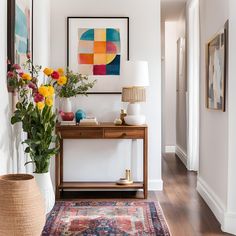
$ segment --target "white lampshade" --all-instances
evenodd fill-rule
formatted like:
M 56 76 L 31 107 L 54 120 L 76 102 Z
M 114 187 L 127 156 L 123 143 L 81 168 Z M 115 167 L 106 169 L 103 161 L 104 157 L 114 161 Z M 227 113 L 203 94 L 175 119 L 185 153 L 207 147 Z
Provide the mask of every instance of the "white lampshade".
M 148 62 L 146 61 L 127 61 L 123 63 L 121 70 L 122 80 L 122 87 L 136 87 L 134 86 L 141 87 L 145 87 L 149 86 L 149 79 L 148 66 Z

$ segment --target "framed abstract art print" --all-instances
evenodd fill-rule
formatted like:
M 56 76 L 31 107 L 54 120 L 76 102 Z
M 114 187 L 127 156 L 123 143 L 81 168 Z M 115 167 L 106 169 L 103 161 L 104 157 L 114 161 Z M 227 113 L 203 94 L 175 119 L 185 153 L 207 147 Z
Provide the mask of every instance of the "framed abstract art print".
M 8 60 L 9 64 L 18 64 L 21 66 L 27 60 L 27 56 L 31 56 L 32 59 L 33 49 L 33 0 L 8 0 L 8 38 Z
M 122 83 L 120 75 L 122 61 L 125 61 L 129 59 L 129 17 L 67 17 L 67 64 L 68 68 L 81 74 L 88 75 L 90 80 L 97 80 L 96 84 L 90 93 L 95 94 L 120 94 L 121 92 Z
M 227 69 L 228 65 L 227 61 L 228 54 L 227 50 L 228 46 L 228 22 L 226 22 L 225 27 L 221 30 L 207 43 L 206 50 L 206 63 L 207 61 L 206 69 L 207 67 L 206 74 L 206 105 L 208 109 L 225 111 L 226 95 L 226 91 Z

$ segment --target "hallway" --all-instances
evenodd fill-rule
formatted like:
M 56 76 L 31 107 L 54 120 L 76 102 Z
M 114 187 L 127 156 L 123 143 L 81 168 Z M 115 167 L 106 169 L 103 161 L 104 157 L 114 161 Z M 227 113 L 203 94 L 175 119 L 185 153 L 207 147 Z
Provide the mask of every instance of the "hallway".
M 161 205 L 167 220 L 168 224 L 173 236 L 199 236 L 203 235 L 206 236 L 227 235 L 231 235 L 221 232 L 220 225 L 209 208 L 199 195 L 196 190 L 197 175 L 193 172 L 188 172 L 178 157 L 174 156 L 174 154 L 165 154 L 163 158 L 162 164 L 163 176 L 164 188 L 163 192 L 155 192 L 157 198 Z

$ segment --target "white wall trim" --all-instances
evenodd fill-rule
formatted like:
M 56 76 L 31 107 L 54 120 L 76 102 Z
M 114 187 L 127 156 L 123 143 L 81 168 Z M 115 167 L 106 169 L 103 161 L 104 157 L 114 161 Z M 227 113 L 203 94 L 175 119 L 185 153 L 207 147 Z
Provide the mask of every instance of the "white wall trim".
M 154 180 L 149 180 L 148 186 L 148 190 L 151 191 L 162 191 L 163 189 L 163 181 L 160 179 L 152 179 Z
M 197 190 L 202 197 L 205 201 L 214 214 L 218 221 L 223 225 L 224 219 L 224 212 L 226 208 L 219 198 L 205 181 L 200 177 L 198 177 L 197 184 Z
M 165 146 L 165 153 L 175 153 L 176 151 L 176 146 Z
M 224 221 L 221 227 L 222 231 L 235 235 L 236 235 L 236 213 L 226 212 L 224 215 Z
M 176 154 L 180 159 L 186 167 L 187 169 L 187 154 L 178 146 L 176 146 Z
M 219 222 L 220 222 L 222 231 L 236 235 L 236 212 L 227 212 L 225 206 L 219 198 L 204 180 L 200 177 L 198 177 L 197 186 L 197 190 L 212 211 Z

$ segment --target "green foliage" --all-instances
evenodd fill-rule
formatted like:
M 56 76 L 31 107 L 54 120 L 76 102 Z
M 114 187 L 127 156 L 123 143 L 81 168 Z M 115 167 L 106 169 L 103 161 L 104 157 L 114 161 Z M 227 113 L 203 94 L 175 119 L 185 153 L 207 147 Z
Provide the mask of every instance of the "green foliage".
M 32 160 L 31 162 L 35 164 L 35 173 L 47 173 L 49 169 L 50 159 L 53 156 L 57 153 L 59 149 L 58 142 L 58 138 L 55 134 L 56 114 L 52 111 L 52 107 L 45 106 L 41 112 L 32 102 L 27 105 L 26 106 L 19 102 L 16 106 L 17 109 L 11 119 L 11 123 L 14 124 L 18 122 L 22 122 L 23 131 L 27 133 L 27 138 L 24 142 L 27 146 L 24 153 L 29 153 Z
M 86 93 L 89 89 L 93 87 L 96 81 L 89 82 L 88 80 L 88 76 L 82 75 L 77 73 L 73 73 L 73 72 L 67 69 L 65 77 L 66 75 L 67 79 L 67 83 L 64 85 L 58 88 L 57 90 L 59 97 L 63 98 L 67 98 L 72 97 L 79 95 L 86 95 Z

